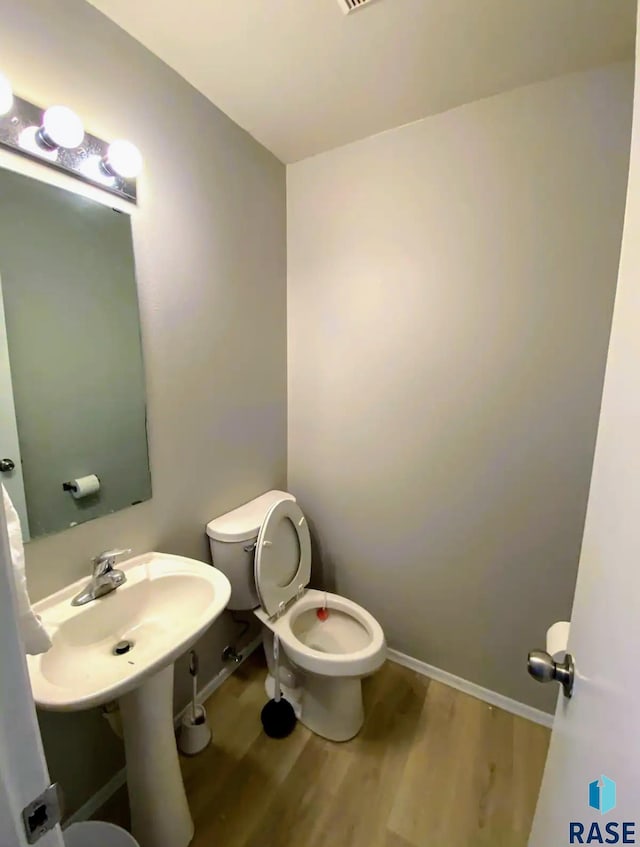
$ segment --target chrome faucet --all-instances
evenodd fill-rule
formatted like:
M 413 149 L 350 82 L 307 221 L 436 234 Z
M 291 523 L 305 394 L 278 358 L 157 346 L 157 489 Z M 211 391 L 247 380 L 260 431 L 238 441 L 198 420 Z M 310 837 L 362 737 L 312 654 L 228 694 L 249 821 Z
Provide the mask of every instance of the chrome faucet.
M 117 557 L 132 553 L 131 549 L 118 549 L 101 553 L 93 559 L 93 571 L 91 580 L 85 587 L 71 602 L 74 606 L 84 605 L 105 595 L 115 590 L 127 580 L 124 572 L 114 568 Z

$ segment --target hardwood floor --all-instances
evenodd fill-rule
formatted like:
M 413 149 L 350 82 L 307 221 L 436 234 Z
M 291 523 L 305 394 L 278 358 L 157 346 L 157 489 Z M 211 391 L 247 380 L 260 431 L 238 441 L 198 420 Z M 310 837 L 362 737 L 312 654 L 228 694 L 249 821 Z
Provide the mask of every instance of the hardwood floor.
M 266 698 L 263 686 L 265 667 L 258 651 L 206 703 L 214 734 L 213 745 L 199 756 L 182 760 L 184 779 L 196 828 L 193 847 L 526 847 L 549 740 L 549 730 L 512 715 L 390 662 L 376 675 L 364 682 L 366 723 L 358 737 L 342 745 L 319 738 L 299 724 L 289 738 L 275 741 L 263 735 L 259 715 Z M 96 816 L 126 825 L 121 799 L 115 799 Z

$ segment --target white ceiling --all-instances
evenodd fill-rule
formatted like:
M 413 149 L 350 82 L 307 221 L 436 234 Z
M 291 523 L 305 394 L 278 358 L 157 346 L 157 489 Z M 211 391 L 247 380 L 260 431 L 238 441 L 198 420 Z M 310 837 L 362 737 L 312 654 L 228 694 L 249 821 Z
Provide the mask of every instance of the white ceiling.
M 635 2 L 631 0 L 376 0 L 345 17 L 334 0 L 89 0 L 184 77 L 228 115 L 287 163 L 476 99 L 561 74 L 632 57 L 635 33 Z

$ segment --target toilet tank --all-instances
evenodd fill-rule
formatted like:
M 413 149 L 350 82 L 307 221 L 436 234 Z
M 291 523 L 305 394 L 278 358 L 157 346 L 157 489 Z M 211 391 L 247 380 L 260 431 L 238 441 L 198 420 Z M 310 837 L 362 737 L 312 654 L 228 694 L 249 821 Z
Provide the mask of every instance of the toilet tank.
M 269 509 L 277 502 L 286 499 L 295 501 L 295 497 L 287 492 L 276 490 L 271 490 L 225 514 L 214 519 L 208 523 L 206 529 L 211 549 L 213 564 L 227 576 L 231 585 L 231 597 L 227 607 L 231 610 L 250 610 L 260 605 L 254 578 L 254 549 L 258 534 Z

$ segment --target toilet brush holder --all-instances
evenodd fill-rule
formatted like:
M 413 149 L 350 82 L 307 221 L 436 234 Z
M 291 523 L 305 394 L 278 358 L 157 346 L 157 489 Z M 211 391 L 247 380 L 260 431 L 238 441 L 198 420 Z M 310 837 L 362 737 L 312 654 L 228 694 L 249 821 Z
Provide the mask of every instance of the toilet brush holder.
M 192 696 L 190 706 L 182 717 L 178 739 L 178 748 L 184 755 L 191 756 L 198 754 L 209 745 L 212 735 L 204 705 L 197 705 L 197 685 L 199 662 L 197 654 L 193 649 L 190 654 L 189 672 L 192 679 Z
M 201 704 L 195 708 L 195 717 L 193 709 L 189 709 L 183 717 L 181 721 L 178 739 L 178 746 L 180 751 L 187 756 L 193 756 L 199 753 L 209 745 L 212 737 L 211 729 L 209 725 L 205 708 Z

